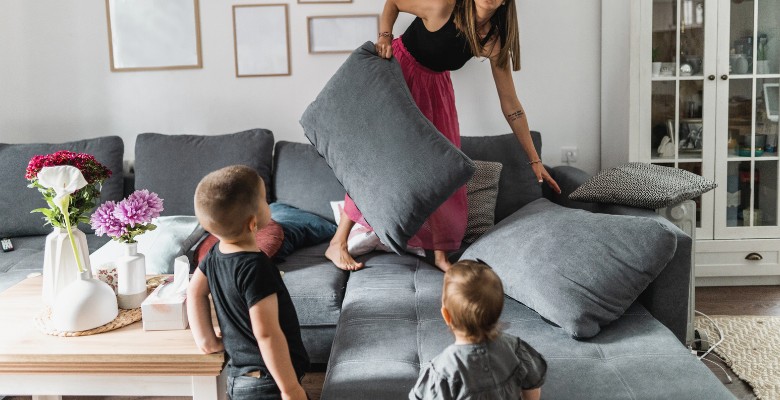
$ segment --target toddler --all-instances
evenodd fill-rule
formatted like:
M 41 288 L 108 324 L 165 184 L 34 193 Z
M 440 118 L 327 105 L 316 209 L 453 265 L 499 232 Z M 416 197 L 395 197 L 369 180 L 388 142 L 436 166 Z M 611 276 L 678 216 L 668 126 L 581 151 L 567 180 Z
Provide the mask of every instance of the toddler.
M 504 295 L 502 283 L 493 270 L 483 262 L 467 260 L 462 260 L 453 265 L 444 275 L 441 315 L 455 337 L 455 343 L 449 346 L 422 369 L 416 385 L 409 395 L 409 399 L 440 399 L 484 400 L 512 399 L 535 400 L 539 399 L 547 368 L 544 358 L 528 344 L 518 338 L 499 331 L 498 321 L 503 308 Z
M 289 399 L 304 400 L 308 397 L 299 383 L 310 363 L 302 341 L 297 315 L 289 294 L 277 268 L 264 253 L 258 251 L 254 233 L 269 222 L 270 214 L 263 181 L 254 169 L 244 166 L 229 166 L 208 174 L 198 185 L 195 194 L 195 212 L 200 224 L 220 240 L 200 263 L 191 280 L 188 290 L 187 310 L 192 333 L 198 347 L 205 353 L 225 351 L 228 358 L 228 396 L 232 399 Z M 212 326 L 209 293 L 215 306 L 222 337 L 217 336 Z

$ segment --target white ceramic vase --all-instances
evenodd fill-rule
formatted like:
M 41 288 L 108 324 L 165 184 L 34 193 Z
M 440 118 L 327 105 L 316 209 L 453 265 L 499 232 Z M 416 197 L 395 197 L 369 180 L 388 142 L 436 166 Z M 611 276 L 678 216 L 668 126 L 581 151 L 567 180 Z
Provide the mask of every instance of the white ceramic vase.
M 146 281 L 145 258 L 143 254 L 137 252 L 137 243 L 123 243 L 124 255 L 116 259 L 117 277 L 118 284 L 117 291 L 117 296 L 119 308 L 126 309 L 131 309 L 140 307 L 147 294 Z
M 68 234 L 66 229 L 55 227 L 52 232 L 45 238 L 44 260 L 42 275 L 42 298 L 45 305 L 51 306 L 59 293 L 80 277 L 78 267 Z M 89 250 L 85 234 L 74 227 L 72 230 L 77 249 L 81 260 L 82 266 L 85 270 L 88 278 L 91 278 L 91 269 L 89 257 Z
M 65 332 L 83 331 L 93 329 L 110 322 L 116 318 L 118 314 L 117 300 L 112 288 L 105 283 L 97 279 L 92 278 L 88 270 L 78 276 L 78 278 L 57 294 L 52 310 L 52 324 L 58 331 Z

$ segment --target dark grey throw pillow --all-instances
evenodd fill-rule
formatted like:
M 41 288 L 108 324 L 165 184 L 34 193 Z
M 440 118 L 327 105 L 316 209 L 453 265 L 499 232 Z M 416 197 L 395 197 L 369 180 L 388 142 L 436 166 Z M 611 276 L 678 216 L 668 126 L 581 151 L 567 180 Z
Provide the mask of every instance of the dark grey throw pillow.
M 44 143 L 24 144 L 10 144 L 0 143 L 0 215 L 0 237 L 10 237 L 47 234 L 51 232 L 51 226 L 45 225 L 45 221 L 40 213 L 31 214 L 30 210 L 48 206 L 39 191 L 27 187 L 29 182 L 25 179 L 26 169 L 31 158 L 36 155 L 46 155 L 62 150 L 91 154 L 101 163 L 112 171 L 112 176 L 102 185 L 100 202 L 109 201 L 120 201 L 123 197 L 123 164 L 124 142 L 117 135 L 57 144 Z M 80 224 L 78 228 L 85 232 L 93 232 L 88 224 Z
M 467 184 L 468 217 L 467 226 L 463 242 L 468 243 L 472 243 L 494 226 L 494 220 L 497 196 L 499 191 L 499 182 L 502 169 L 502 163 L 474 160 L 476 167 L 476 171 Z
M 324 158 L 382 242 L 399 254 L 405 250 L 407 241 L 415 234 L 430 215 L 459 188 L 465 185 L 475 170 L 474 163 L 446 139 L 421 112 L 411 96 L 399 65 L 395 59 L 387 60 L 376 56 L 373 42 L 368 42 L 352 53 L 305 112 L 300 121 L 308 138 Z
M 640 208 L 655 209 L 666 207 L 691 199 L 695 198 L 717 186 L 714 182 L 695 174 L 681 169 L 637 162 L 632 162 L 602 171 L 588 180 L 569 195 L 569 199 L 577 201 L 621 204 Z
M 274 139 L 272 132 L 264 129 L 254 129 L 232 134 L 210 136 L 188 135 L 166 135 L 154 133 L 145 133 L 137 136 L 135 151 L 135 188 L 149 190 L 158 194 L 164 201 L 164 210 L 161 215 L 194 215 L 193 197 L 198 183 L 206 174 L 230 165 L 244 165 L 254 168 L 265 182 L 268 202 L 271 198 L 271 170 Z
M 558 325 L 576 338 L 587 338 L 598 334 L 600 328 L 619 318 L 670 261 L 676 250 L 676 236 L 672 229 L 658 221 L 642 217 L 601 214 L 559 206 L 546 199 L 539 199 L 527 205 L 497 225 L 466 250 L 461 259 L 481 259 L 492 267 L 502 280 L 507 295 L 533 309 L 543 317 Z

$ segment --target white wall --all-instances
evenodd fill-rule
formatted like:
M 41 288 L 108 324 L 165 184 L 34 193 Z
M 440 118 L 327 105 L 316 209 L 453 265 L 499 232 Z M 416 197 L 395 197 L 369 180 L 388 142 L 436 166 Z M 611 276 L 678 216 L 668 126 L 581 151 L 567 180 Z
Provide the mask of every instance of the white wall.
M 203 68 L 194 70 L 110 73 L 105 5 L 104 1 L 46 0 L 2 0 L 0 8 L 0 142 L 55 142 L 117 134 L 125 139 L 127 160 L 134 158 L 134 136 L 142 131 L 175 134 L 220 134 L 256 127 L 271 129 L 278 140 L 306 142 L 297 120 L 347 55 L 308 55 L 305 18 L 310 15 L 331 15 L 380 13 L 383 0 L 356 0 L 350 4 L 304 5 L 289 1 L 292 54 L 292 76 L 286 77 L 235 78 L 233 47 L 231 5 L 258 1 L 200 0 Z M 560 146 L 579 146 L 579 167 L 593 174 L 600 166 L 601 0 L 521 0 L 519 4 L 523 68 L 513 76 L 532 128 L 544 133 L 543 160 L 552 165 L 560 165 Z M 488 63 L 473 60 L 453 75 L 462 135 L 489 135 L 510 132 L 501 114 Z M 400 34 L 411 19 L 403 17 L 395 32 Z

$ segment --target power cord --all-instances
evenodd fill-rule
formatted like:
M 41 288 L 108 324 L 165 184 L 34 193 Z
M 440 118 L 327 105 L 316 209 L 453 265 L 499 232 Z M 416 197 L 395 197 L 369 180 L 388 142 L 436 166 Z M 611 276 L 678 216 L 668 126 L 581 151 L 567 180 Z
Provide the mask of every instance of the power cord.
M 717 357 L 721 362 L 725 363 L 725 360 L 716 354 L 711 352 L 725 340 L 725 336 L 722 330 L 714 320 L 707 315 L 699 311 L 694 310 L 695 313 L 707 319 L 717 332 L 719 337 L 719 340 L 704 351 L 702 355 L 698 355 L 700 351 L 696 350 L 697 354 L 697 358 L 701 361 L 705 361 L 717 366 L 725 375 L 730 385 L 733 381 L 729 374 L 723 366 L 713 361 L 706 358 L 707 356 L 711 354 Z M 691 345 L 693 348 L 693 343 L 697 342 L 701 343 L 705 340 L 698 338 L 700 339 L 694 339 Z

